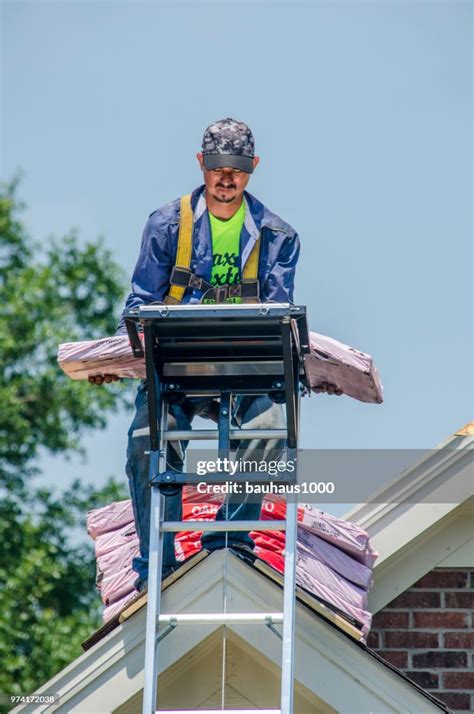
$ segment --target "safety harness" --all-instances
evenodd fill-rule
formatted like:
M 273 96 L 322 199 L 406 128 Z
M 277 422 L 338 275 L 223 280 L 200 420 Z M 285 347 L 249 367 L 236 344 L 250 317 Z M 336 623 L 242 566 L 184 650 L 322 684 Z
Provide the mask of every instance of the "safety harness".
M 235 284 L 215 287 L 201 277 L 190 270 L 192 254 L 193 222 L 193 214 L 190 194 L 180 198 L 180 219 L 177 250 L 175 264 L 171 272 L 169 293 L 164 299 L 165 304 L 179 304 L 182 300 L 187 287 L 203 291 L 201 302 L 213 301 L 220 303 L 233 298 L 241 298 L 242 302 L 249 303 L 260 302 L 259 295 L 258 269 L 260 246 L 260 235 L 255 243 L 243 269 L 241 281 Z

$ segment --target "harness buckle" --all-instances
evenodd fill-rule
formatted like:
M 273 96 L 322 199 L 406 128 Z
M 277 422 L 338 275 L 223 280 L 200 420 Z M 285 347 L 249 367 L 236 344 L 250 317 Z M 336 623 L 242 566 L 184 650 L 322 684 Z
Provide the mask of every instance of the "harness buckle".
M 216 302 L 218 303 L 222 303 L 227 299 L 228 295 L 228 285 L 222 285 L 224 286 L 216 287 L 215 291 L 216 297 Z
M 242 287 L 240 283 L 239 284 L 235 284 L 231 285 L 228 286 L 228 294 L 229 298 L 234 297 L 241 297 L 242 293 Z
M 189 278 L 189 287 L 194 288 L 201 289 L 202 287 L 202 278 L 193 273 L 192 272 Z

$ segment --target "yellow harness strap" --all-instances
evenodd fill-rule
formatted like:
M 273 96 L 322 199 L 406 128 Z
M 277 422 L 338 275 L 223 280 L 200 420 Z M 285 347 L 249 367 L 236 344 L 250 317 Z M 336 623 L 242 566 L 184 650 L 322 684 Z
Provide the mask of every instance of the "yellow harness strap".
M 180 218 L 177 251 L 175 265 L 180 268 L 190 269 L 192 250 L 193 224 L 193 214 L 191 206 L 191 196 L 188 194 L 180 198 Z M 185 287 L 171 284 L 168 296 L 166 297 L 165 302 L 174 303 L 181 303 L 185 291 Z
M 189 194 L 184 196 L 180 199 L 180 217 L 177 249 L 175 266 L 189 271 L 191 262 L 192 252 L 193 224 L 193 214 L 191 206 L 191 197 Z M 242 277 L 242 281 L 257 281 L 260 246 L 260 236 L 255 243 L 244 267 Z M 165 299 L 165 303 L 178 304 L 182 301 L 186 287 L 173 284 L 171 284 L 169 292 Z
M 255 243 L 244 267 L 242 277 L 243 280 L 256 280 L 258 273 L 259 256 L 260 248 L 260 235 Z

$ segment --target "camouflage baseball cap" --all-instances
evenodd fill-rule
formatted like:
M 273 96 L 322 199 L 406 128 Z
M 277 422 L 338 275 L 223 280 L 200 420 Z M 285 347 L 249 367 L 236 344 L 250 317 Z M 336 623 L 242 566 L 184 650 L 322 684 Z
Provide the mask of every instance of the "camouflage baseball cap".
M 244 123 L 231 118 L 227 118 L 215 122 L 207 127 L 203 136 L 202 147 L 203 159 L 205 168 L 209 170 L 221 167 L 232 167 L 248 173 L 253 173 L 254 138 L 250 128 Z

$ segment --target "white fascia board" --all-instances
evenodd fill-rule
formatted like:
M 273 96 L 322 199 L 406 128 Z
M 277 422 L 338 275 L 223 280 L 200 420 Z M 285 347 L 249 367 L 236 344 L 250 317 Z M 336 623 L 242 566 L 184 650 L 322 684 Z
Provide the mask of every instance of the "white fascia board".
M 454 435 L 446 440 L 437 450 L 431 451 L 412 466 L 405 470 L 371 497 L 377 501 L 359 504 L 343 516 L 347 520 L 356 523 L 370 534 L 372 542 L 379 552 L 379 557 L 375 564 L 375 570 L 387 559 L 412 540 L 457 509 L 459 505 L 472 499 L 474 491 L 474 481 L 472 471 L 472 449 L 474 437 Z M 450 503 L 452 494 L 456 494 L 456 503 Z

